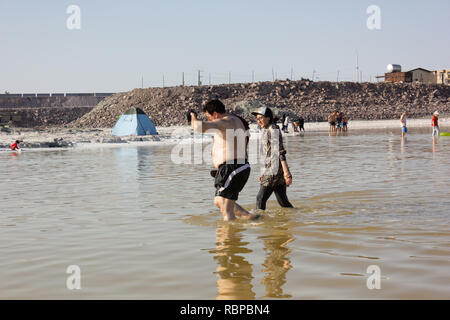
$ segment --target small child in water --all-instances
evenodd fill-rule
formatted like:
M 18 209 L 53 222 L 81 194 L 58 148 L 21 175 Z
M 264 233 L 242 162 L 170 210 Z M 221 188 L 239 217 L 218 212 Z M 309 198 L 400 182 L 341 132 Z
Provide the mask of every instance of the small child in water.
M 19 144 L 23 141 L 17 140 L 10 146 L 10 149 L 14 151 L 16 150 L 20 150 Z

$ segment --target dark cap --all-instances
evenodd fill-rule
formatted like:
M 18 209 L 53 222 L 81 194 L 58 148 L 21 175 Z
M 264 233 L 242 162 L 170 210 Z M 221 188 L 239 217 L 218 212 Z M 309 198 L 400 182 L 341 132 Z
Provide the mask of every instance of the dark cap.
M 255 116 L 258 115 L 263 115 L 265 117 L 269 117 L 267 118 L 273 119 L 273 114 L 270 108 L 268 107 L 261 107 L 252 112 L 251 114 Z

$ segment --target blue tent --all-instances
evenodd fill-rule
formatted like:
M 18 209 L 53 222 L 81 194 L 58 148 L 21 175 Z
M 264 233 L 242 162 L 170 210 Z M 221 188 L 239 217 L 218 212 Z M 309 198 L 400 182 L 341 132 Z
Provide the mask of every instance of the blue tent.
M 124 114 L 120 116 L 113 129 L 112 134 L 113 136 L 142 135 L 153 135 L 158 134 L 154 125 L 147 115 L 139 108 L 134 107 L 127 110 Z

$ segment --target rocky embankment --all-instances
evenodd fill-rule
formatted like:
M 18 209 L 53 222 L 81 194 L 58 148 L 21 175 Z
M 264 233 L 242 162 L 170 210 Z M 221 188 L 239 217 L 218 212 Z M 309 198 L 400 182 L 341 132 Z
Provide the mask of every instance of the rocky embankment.
M 281 111 L 303 116 L 306 121 L 326 121 L 329 113 L 338 110 L 344 112 L 351 120 L 369 120 L 398 119 L 403 111 L 408 111 L 408 118 L 430 117 L 436 109 L 441 113 L 450 113 L 450 86 L 440 85 L 410 84 L 334 82 L 313 82 L 309 80 L 303 79 L 298 81 L 282 81 L 206 86 L 179 87 L 136 89 L 129 92 L 119 93 L 104 99 L 90 112 L 70 124 L 76 127 L 112 127 L 122 113 L 131 107 L 138 107 L 144 110 L 157 126 L 181 125 L 186 123 L 185 116 L 186 111 L 192 108 L 200 111 L 202 104 L 211 99 L 217 98 L 223 101 L 228 109 L 250 120 L 254 120 L 249 113 L 252 109 L 262 104 L 277 108 Z

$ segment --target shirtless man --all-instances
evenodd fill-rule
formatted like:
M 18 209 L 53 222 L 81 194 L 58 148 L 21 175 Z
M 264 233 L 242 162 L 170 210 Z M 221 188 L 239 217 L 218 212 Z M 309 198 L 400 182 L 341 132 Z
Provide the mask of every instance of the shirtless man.
M 207 131 L 214 134 L 214 142 L 212 150 L 212 156 L 213 164 L 217 171 L 215 175 L 215 185 L 216 191 L 214 200 L 214 204 L 219 208 L 223 216 L 224 221 L 234 220 L 237 216 L 244 219 L 254 219 L 259 217 L 260 215 L 251 214 L 236 203 L 239 193 L 245 185 L 250 174 L 250 166 L 247 160 L 248 124 L 242 119 L 234 115 L 226 113 L 224 104 L 218 100 L 211 100 L 204 106 L 204 111 L 208 121 L 202 121 L 198 120 L 195 113 L 190 113 L 191 117 L 191 124 L 194 132 L 203 133 Z
M 333 113 L 330 113 L 328 117 L 329 129 L 330 132 L 334 132 L 336 127 L 335 128 L 336 124 L 336 120 L 335 113 L 331 112 Z

